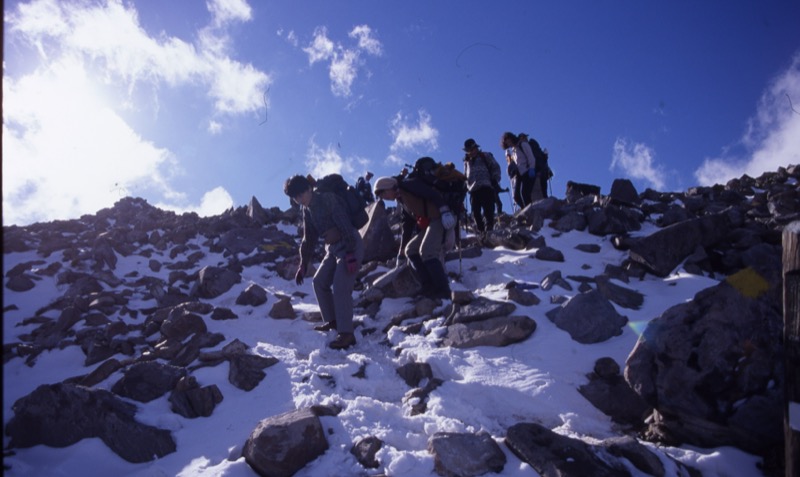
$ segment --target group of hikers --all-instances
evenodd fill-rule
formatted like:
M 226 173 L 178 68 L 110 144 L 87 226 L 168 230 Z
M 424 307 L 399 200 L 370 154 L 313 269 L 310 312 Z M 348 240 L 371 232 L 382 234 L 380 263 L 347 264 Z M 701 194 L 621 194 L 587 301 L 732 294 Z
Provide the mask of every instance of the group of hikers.
M 403 226 L 396 265 L 408 264 L 420 282 L 423 295 L 436 299 L 449 299 L 451 295 L 449 280 L 444 265 L 444 252 L 456 245 L 458 221 L 464 211 L 464 200 L 467 192 L 477 234 L 482 238 L 495 227 L 495 211 L 502 213 L 501 192 L 510 191 L 500 186 L 501 174 L 500 165 L 491 153 L 483 151 L 473 138 L 464 141 L 464 172 L 458 171 L 452 163 L 440 164 L 429 157 L 424 157 L 398 175 L 377 178 L 373 189 L 370 184 L 373 174 L 368 172 L 357 180 L 355 191 L 361 198 L 363 206 L 378 200 L 396 202 Z M 347 349 L 355 344 L 352 290 L 364 256 L 364 243 L 357 226 L 349 215 L 346 199 L 334 193 L 317 190 L 312 176 L 295 175 L 286 180 L 284 193 L 301 208 L 303 220 L 303 235 L 300 247 L 300 262 L 295 275 L 295 283 L 302 284 L 313 258 L 314 247 L 321 238 L 325 244 L 325 254 L 311 281 L 323 321 L 315 330 L 325 332 L 336 330 L 337 336 L 327 345 L 333 349 Z M 507 132 L 501 136 L 500 145 L 505 151 L 507 167 L 515 207 L 524 208 L 535 200 L 547 197 L 547 183 L 552 174 L 547 163 L 547 151 L 540 148 L 537 142 L 526 135 Z

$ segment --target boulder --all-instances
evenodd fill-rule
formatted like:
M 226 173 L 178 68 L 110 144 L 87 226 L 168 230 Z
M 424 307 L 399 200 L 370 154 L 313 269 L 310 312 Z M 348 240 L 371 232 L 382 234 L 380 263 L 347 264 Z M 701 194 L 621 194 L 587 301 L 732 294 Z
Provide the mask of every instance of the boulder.
M 559 328 L 568 332 L 574 340 L 584 344 L 603 342 L 614 336 L 622 335 L 622 330 L 628 321 L 627 317 L 620 315 L 609 301 L 596 290 L 592 290 L 587 292 L 578 294 L 559 307 L 549 311 L 545 315 Z
M 241 281 L 240 274 L 227 268 L 208 266 L 201 268 L 198 274 L 198 280 L 195 284 L 192 294 L 202 298 L 215 298 L 230 290 L 233 286 Z
M 262 420 L 249 436 L 243 447 L 242 455 L 249 466 L 261 476 L 278 477 L 290 477 L 326 451 L 329 447 L 320 419 L 309 409 L 300 409 Z
M 437 474 L 444 476 L 479 476 L 491 472 L 498 473 L 502 472 L 506 463 L 506 456 L 492 437 L 486 431 L 475 434 L 466 433 L 437 432 L 429 439 L 428 450 L 434 457 L 434 469 Z
M 181 378 L 186 375 L 186 369 L 165 364 L 155 361 L 146 361 L 131 365 L 124 373 L 123 377 L 113 385 L 112 390 L 115 394 L 141 402 L 149 402 L 173 390 Z
M 26 448 L 41 445 L 56 447 L 66 447 L 86 438 L 100 438 L 111 450 L 124 459 L 133 463 L 149 462 L 176 451 L 176 445 L 169 431 L 142 424 L 135 420 L 136 407 L 126 402 L 106 390 L 86 388 L 78 385 L 60 383 L 40 386 L 30 394 L 16 401 L 12 407 L 14 415 L 8 422 L 5 432 L 10 438 L 9 447 Z
M 776 283 L 755 297 L 725 281 L 700 292 L 689 302 L 674 306 L 650 322 L 627 359 L 624 376 L 629 385 L 656 410 L 649 434 L 655 441 L 684 442 L 703 447 L 735 446 L 757 454 L 782 444 L 782 391 L 774 383 L 783 383 L 782 334 L 782 316 L 777 305 L 780 301 L 780 287 Z
M 630 259 L 645 266 L 655 275 L 661 277 L 666 277 L 687 257 L 695 251 L 698 246 L 707 247 L 724 238 L 730 230 L 730 220 L 727 214 L 715 214 L 673 224 L 657 231 L 632 243 L 629 252 Z
M 480 346 L 496 346 L 500 347 L 524 341 L 535 331 L 537 325 L 533 319 L 525 316 L 510 316 L 506 317 L 497 317 L 463 323 L 456 323 L 447 327 L 447 332 L 443 339 L 442 345 L 457 348 L 470 348 Z
M 364 255 L 363 262 L 378 261 L 385 261 L 393 258 L 397 255 L 398 245 L 390 226 L 389 217 L 385 207 L 384 201 L 378 200 L 368 206 L 367 210 L 369 218 L 368 222 L 360 231 L 364 240 Z

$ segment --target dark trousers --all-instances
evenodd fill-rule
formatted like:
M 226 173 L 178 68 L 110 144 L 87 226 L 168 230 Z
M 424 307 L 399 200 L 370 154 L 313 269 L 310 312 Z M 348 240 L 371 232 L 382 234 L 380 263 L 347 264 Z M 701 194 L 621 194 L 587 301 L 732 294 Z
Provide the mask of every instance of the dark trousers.
M 487 230 L 493 230 L 494 224 L 494 213 L 496 194 L 493 188 L 489 187 L 484 187 L 470 192 L 470 204 L 478 232 L 484 232 Z
M 541 190 L 543 199 L 544 198 L 548 198 L 548 194 L 547 190 L 548 180 L 546 176 L 546 172 L 538 173 L 536 179 L 540 181 Z
M 527 173 L 520 176 L 521 177 L 517 180 L 521 183 L 519 184 L 520 190 L 520 197 L 523 203 L 522 207 L 527 206 L 532 203 L 532 195 L 534 183 L 534 179 L 532 179 Z

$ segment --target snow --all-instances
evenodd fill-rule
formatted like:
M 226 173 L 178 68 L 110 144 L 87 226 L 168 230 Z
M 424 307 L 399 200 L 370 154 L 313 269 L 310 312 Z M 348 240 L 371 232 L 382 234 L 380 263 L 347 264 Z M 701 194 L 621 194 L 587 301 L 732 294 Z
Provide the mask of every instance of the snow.
M 177 444 L 177 451 L 151 463 L 131 464 L 116 455 L 98 439 L 87 439 L 63 449 L 40 446 L 17 450 L 5 457 L 6 475 L 218 476 L 249 477 L 257 475 L 241 458 L 241 448 L 260 420 L 291 410 L 319 404 L 337 405 L 344 410 L 336 417 L 322 417 L 331 449 L 296 474 L 301 477 L 366 475 L 379 473 L 365 470 L 349 452 L 353 443 L 371 434 L 385 442 L 377 457 L 386 476 L 435 476 L 427 442 L 436 432 L 490 432 L 509 459 L 500 477 L 538 475 L 502 444 L 507 427 L 519 422 L 534 421 L 568 436 L 592 442 L 620 434 L 617 426 L 577 392 L 598 358 L 610 356 L 622 366 L 648 322 L 671 306 L 691 299 L 698 291 L 718 283 L 713 279 L 678 271 L 663 279 L 648 275 L 642 280 L 618 284 L 641 291 L 646 296 L 641 310 L 616 309 L 630 321 L 622 334 L 602 343 L 585 345 L 576 342 L 545 318 L 553 296 L 573 296 L 578 292 L 559 288 L 531 290 L 542 300 L 539 305 L 517 308 L 516 314 L 527 315 L 537 322 L 537 330 L 524 342 L 500 348 L 451 349 L 437 346 L 436 341 L 444 333 L 443 318 L 422 317 L 408 322 L 423 322 L 424 333 L 407 335 L 395 327 L 386 335 L 381 331 L 393 316 L 412 307 L 412 299 L 385 299 L 375 318 L 356 315 L 358 344 L 348 352 L 330 350 L 325 345 L 334 335 L 315 332 L 302 315 L 317 308 L 309 280 L 299 287 L 262 267 L 246 267 L 240 284 L 209 303 L 233 309 L 239 319 L 222 321 L 206 320 L 210 332 L 221 332 L 226 338 L 215 350 L 236 339 L 248 344 L 254 354 L 277 357 L 279 363 L 266 369 L 266 378 L 249 393 L 227 383 L 228 364 L 199 369 L 193 373 L 201 387 L 216 383 L 225 398 L 208 418 L 187 419 L 170 411 L 167 395 L 145 404 L 136 402 L 138 421 L 170 430 Z M 560 234 L 546 227 L 541 232 L 549 245 L 565 253 L 563 264 L 532 259 L 532 252 L 485 248 L 481 257 L 447 262 L 447 271 L 461 274 L 461 281 L 452 283 L 453 288 L 498 300 L 505 299 L 504 285 L 512 279 L 537 284 L 550 272 L 560 270 L 563 277 L 600 275 L 608 264 L 619 265 L 627 254 L 614 249 L 607 239 L 580 232 Z M 32 368 L 16 357 L 3 366 L 3 424 L 13 416 L 12 403 L 40 386 L 92 371 L 83 366 L 84 356 L 78 345 L 42 353 Z M 704 476 L 757 476 L 759 458 L 734 448 L 659 447 L 645 442 L 649 447 L 701 470 Z M 4 289 L 4 307 L 14 304 L 18 309 L 4 311 L 3 325 L 4 343 L 13 343 L 37 325 L 20 323 L 64 292 L 66 285 L 57 285 L 55 277 L 42 277 L 31 291 L 19 293 Z M 412 416 L 404 396 L 410 389 L 395 370 L 408 362 L 430 363 L 434 376 L 445 382 L 430 394 L 425 413 Z M 256 308 L 234 304 L 237 296 L 251 283 L 257 283 L 273 294 L 305 293 L 305 298 L 291 298 L 299 318 L 280 321 L 266 316 L 276 297 Z M 134 272 L 167 278 L 169 270 L 152 273 L 148 267 L 149 257 L 119 256 L 115 276 L 122 277 Z M 45 258 L 32 252 L 4 254 L 4 272 L 24 261 L 60 261 L 60 252 Z M 155 304 L 134 293 L 127 307 L 131 309 L 151 307 Z M 199 266 L 224 264 L 228 258 L 208 252 Z M 601 245 L 600 253 L 586 253 L 573 248 L 583 242 Z M 119 371 L 96 387 L 108 389 L 122 376 Z M 141 315 L 112 317 L 130 323 L 142 323 Z M 668 475 L 675 475 L 675 464 L 664 460 Z M 358 330 L 367 328 L 377 330 L 363 338 Z M 364 367 L 366 379 L 352 376 Z M 57 309 L 44 314 L 57 319 Z M 631 466 L 632 475 L 641 475 Z

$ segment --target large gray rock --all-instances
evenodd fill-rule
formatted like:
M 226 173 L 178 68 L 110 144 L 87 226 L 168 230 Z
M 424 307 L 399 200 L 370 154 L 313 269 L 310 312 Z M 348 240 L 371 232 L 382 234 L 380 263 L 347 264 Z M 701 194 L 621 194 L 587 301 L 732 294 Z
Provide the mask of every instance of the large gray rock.
M 707 247 L 717 242 L 726 236 L 730 230 L 730 219 L 727 214 L 721 213 L 676 223 L 632 243 L 630 248 L 629 255 L 632 260 L 646 266 L 655 276 L 664 277 L 668 275 L 687 257 L 695 251 L 698 246 Z
M 478 476 L 491 472 L 497 473 L 502 472 L 506 463 L 506 456 L 491 436 L 485 432 L 480 432 L 476 434 L 439 432 L 434 434 L 428 442 L 428 450 L 434 455 L 434 469 L 437 474 L 448 477 L 467 477 Z
M 108 391 L 88 388 L 72 384 L 41 385 L 30 394 L 16 401 L 12 407 L 14 415 L 8 422 L 5 431 L 10 438 L 9 447 L 25 448 L 40 445 L 56 447 L 66 447 L 86 438 L 99 438 L 113 451 L 125 460 L 135 463 L 148 462 L 174 452 L 176 445 L 169 431 L 142 424 L 134 419 L 136 407 L 118 398 Z
M 248 438 L 244 445 L 242 454 L 248 465 L 262 477 L 290 477 L 309 463 L 324 453 L 329 447 L 322 424 L 317 416 L 310 409 L 300 409 L 262 420 Z
M 620 315 L 609 301 L 597 290 L 593 290 L 578 294 L 562 305 L 547 312 L 546 316 L 559 328 L 569 333 L 572 338 L 580 343 L 587 344 L 602 342 L 622 334 L 622 330 L 628 321 L 627 317 Z
M 170 396 L 169 401 L 171 405 L 171 410 L 176 413 L 188 418 L 207 417 L 211 415 L 214 409 L 223 399 L 222 393 L 216 385 L 211 385 L 203 387 L 199 385 L 194 377 L 190 376 L 186 376 L 180 380 Z
M 239 305 L 260 306 L 268 301 L 267 291 L 262 286 L 252 283 L 236 298 L 236 304 Z
M 516 310 L 516 305 L 512 303 L 492 300 L 484 297 L 478 297 L 467 304 L 456 307 L 447 319 L 447 324 L 450 325 L 460 323 L 467 323 L 481 321 L 490 318 L 508 316 Z
M 730 277 L 738 287 L 725 282 L 700 292 L 690 302 L 674 306 L 649 323 L 627 360 L 624 375 L 631 387 L 658 411 L 649 433 L 654 439 L 672 442 L 686 442 L 703 447 L 736 446 L 756 454 L 780 444 L 782 437 L 781 385 L 783 378 L 781 335 L 782 319 L 779 309 L 781 287 L 774 285 L 755 298 L 746 295 L 754 291 Z
M 372 286 L 382 291 L 384 296 L 388 298 L 397 298 L 414 296 L 421 292 L 421 286 L 410 266 L 403 265 L 394 269 L 390 270 L 376 279 Z
M 535 331 L 537 325 L 533 319 L 525 316 L 510 316 L 506 317 L 497 317 L 463 323 L 456 323 L 447 327 L 447 332 L 443 339 L 442 345 L 457 348 L 470 348 L 480 346 L 495 346 L 500 347 L 524 341 Z
M 617 463 L 617 467 L 613 467 L 597 455 L 598 451 L 588 444 L 580 440 L 560 435 L 536 423 L 518 423 L 509 428 L 504 442 L 510 450 L 523 461 L 532 466 L 534 470 L 544 477 L 630 477 L 629 473 L 621 463 Z
M 173 390 L 181 378 L 186 375 L 186 369 L 165 364 L 155 361 L 147 361 L 133 364 L 125 371 L 124 376 L 113 385 L 111 392 L 141 402 L 149 402 Z
M 241 281 L 240 274 L 227 268 L 207 266 L 198 271 L 198 280 L 195 284 L 192 294 L 202 298 L 215 298 L 230 290 L 233 286 Z
M 618 178 L 613 181 L 610 192 L 608 196 L 613 202 L 619 203 L 625 205 L 640 205 L 641 200 L 635 187 L 630 179 Z
M 395 257 L 398 251 L 398 244 L 390 227 L 389 216 L 382 200 L 379 200 L 368 206 L 367 211 L 370 218 L 368 222 L 360 232 L 364 240 L 364 255 L 363 262 L 378 261 L 385 261 Z

